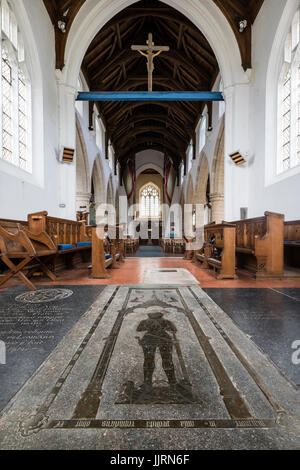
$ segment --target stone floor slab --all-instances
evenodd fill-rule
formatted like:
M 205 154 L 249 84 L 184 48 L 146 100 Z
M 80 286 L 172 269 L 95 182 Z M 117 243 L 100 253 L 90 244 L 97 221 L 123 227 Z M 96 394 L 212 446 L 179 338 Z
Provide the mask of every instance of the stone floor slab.
M 292 347 L 295 341 L 300 340 L 300 289 L 277 288 L 261 289 L 204 289 L 207 293 L 247 335 L 249 335 L 252 339 L 286 375 L 295 385 L 300 386 L 300 365 L 293 362 L 292 357 L 295 351 Z
M 299 393 L 255 345 L 210 298 L 200 287 L 143 285 L 139 286 L 109 286 L 104 291 L 10 403 L 0 416 L 0 448 L 5 449 L 241 449 L 299 449 Z
M 144 279 L 143 281 L 145 284 L 154 283 L 158 285 L 171 285 L 169 284 L 176 285 L 198 285 L 199 283 L 195 277 L 187 270 L 182 268 L 161 268 L 159 269 L 151 269 L 146 271 L 144 275 Z
M 15 287 L 5 291 L 0 292 L 0 339 L 6 344 L 6 364 L 0 364 L 0 411 L 35 371 L 96 299 L 103 290 L 104 286 L 63 286 L 40 286 L 38 291 L 32 293 L 22 286 Z

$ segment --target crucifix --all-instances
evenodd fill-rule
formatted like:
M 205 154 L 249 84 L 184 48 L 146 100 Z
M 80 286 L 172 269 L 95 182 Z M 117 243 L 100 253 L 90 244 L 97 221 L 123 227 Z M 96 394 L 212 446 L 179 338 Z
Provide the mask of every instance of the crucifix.
M 138 52 L 147 58 L 148 78 L 148 91 L 152 92 L 153 88 L 153 79 L 154 63 L 153 59 L 164 51 L 168 51 L 171 49 L 167 46 L 155 46 L 152 34 L 150 33 L 146 42 L 147 44 L 146 46 L 142 46 L 136 45 L 131 46 L 131 49 Z

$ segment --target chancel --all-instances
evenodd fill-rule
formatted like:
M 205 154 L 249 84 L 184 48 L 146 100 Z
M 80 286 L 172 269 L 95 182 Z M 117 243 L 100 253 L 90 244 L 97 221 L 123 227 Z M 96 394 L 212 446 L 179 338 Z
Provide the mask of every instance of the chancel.
M 300 71 L 300 8 L 298 0 L 184 0 L 97 1 L 82 0 L 1 0 L 0 221 L 0 450 L 118 450 L 110 464 L 144 466 L 144 456 L 135 457 L 134 450 L 229 450 L 299 450 L 300 425 L 299 312 L 300 290 L 300 220 L 299 197 L 300 169 Z M 178 463 L 174 454 L 171 460 L 157 455 L 151 464 Z M 132 451 L 132 457 L 121 456 L 122 450 Z

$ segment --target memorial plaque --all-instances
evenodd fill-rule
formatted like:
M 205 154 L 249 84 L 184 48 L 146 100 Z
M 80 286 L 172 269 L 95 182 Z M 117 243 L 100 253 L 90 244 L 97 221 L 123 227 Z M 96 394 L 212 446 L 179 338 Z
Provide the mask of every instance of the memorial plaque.
M 5 405 L 45 359 L 54 348 L 98 296 L 103 289 L 103 286 L 69 286 L 56 288 L 50 287 L 45 287 L 29 293 L 24 287 L 19 286 L 0 293 L 0 340 L 4 342 L 6 349 L 6 364 L 0 364 L 0 411 Z

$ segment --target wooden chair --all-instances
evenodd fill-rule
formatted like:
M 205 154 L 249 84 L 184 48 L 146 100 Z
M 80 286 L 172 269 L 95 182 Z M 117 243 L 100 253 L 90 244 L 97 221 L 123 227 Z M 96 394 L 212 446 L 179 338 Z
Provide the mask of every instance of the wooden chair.
M 20 224 L 12 225 L 9 232 L 0 224 L 0 247 L 1 259 L 10 271 L 0 279 L 0 286 L 5 284 L 8 280 L 16 276 L 33 292 L 36 288 L 29 278 L 36 272 L 38 268 L 54 282 L 57 278 L 49 269 L 46 265 L 46 261 L 42 262 L 40 258 L 48 258 L 56 254 L 57 250 L 55 245 L 47 233 L 43 232 L 38 235 L 31 232 L 25 227 Z M 27 277 L 23 272 L 28 271 Z

